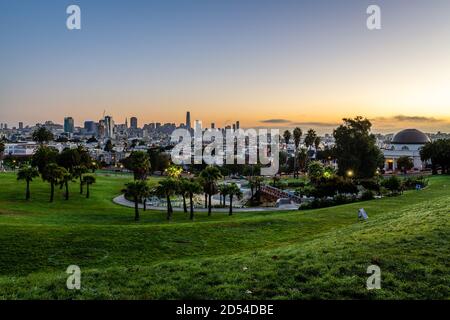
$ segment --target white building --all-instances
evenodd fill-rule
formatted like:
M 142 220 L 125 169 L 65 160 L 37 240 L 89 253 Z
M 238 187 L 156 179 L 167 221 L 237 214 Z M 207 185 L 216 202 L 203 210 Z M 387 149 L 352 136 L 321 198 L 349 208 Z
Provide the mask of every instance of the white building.
M 414 170 L 421 170 L 425 168 L 425 163 L 421 159 L 420 154 L 420 150 L 430 139 L 427 135 L 420 131 L 416 129 L 406 129 L 395 134 L 391 142 L 383 152 L 385 159 L 385 171 L 394 171 L 398 169 L 397 164 L 398 158 L 406 156 L 412 159 L 414 166 Z

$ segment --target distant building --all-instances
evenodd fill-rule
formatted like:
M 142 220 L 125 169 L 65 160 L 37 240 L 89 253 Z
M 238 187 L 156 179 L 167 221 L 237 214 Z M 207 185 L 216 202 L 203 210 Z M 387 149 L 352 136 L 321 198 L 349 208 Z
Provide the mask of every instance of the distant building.
M 215 129 L 215 123 L 211 123 L 211 129 Z
M 135 117 L 131 117 L 130 120 L 130 128 L 133 129 L 137 129 L 138 127 L 138 119 Z
M 191 129 L 191 122 L 190 113 L 191 112 L 187 111 L 186 116 L 186 122 L 185 124 L 187 129 Z
M 71 117 L 68 117 L 64 118 L 64 132 L 67 133 L 73 133 L 74 131 L 74 119 Z
M 91 134 L 92 134 L 96 133 L 97 129 L 96 123 L 93 121 L 85 121 L 84 124 L 84 128 L 86 133 Z
M 22 130 L 24 127 L 23 122 L 19 122 L 19 130 Z
M 105 116 L 104 121 L 105 133 L 105 137 L 108 138 L 114 138 L 114 121 L 112 117 L 110 116 Z
M 385 159 L 385 171 L 391 171 L 400 170 L 397 165 L 398 158 L 405 156 L 411 158 L 414 164 L 414 169 L 419 170 L 424 169 L 425 165 L 422 161 L 420 155 L 420 149 L 428 142 L 430 142 L 430 138 L 422 132 L 416 129 L 406 129 L 395 134 L 389 145 L 383 151 Z
M 238 121 L 236 121 L 236 129 L 239 130 L 240 128 L 240 122 Z

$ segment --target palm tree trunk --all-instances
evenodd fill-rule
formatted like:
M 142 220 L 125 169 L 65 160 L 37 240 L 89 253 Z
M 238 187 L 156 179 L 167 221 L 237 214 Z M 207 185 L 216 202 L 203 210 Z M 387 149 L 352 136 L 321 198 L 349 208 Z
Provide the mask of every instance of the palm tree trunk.
M 205 208 L 209 207 L 208 206 L 208 205 L 207 202 L 208 204 L 207 199 L 207 193 L 205 193 Z
M 187 208 L 186 199 L 185 194 L 182 195 L 183 199 L 183 208 L 185 213 L 189 212 L 187 210 Z
M 194 218 L 193 203 L 193 194 L 191 193 L 189 194 L 190 202 L 190 220 L 193 220 Z
M 208 211 L 208 216 L 211 216 L 211 211 L 212 207 L 211 202 L 212 195 L 210 193 L 208 196 L 209 200 Z
M 87 189 L 86 194 L 86 198 L 89 198 L 90 196 L 90 192 L 89 183 L 87 183 L 86 186 L 86 191 Z
M 135 211 L 135 221 L 139 221 L 140 217 L 139 216 L 138 199 L 138 197 L 134 197 Z
M 30 198 L 30 182 L 28 179 L 26 182 L 26 200 L 29 200 Z
M 233 196 L 231 193 L 229 196 L 230 201 L 229 210 L 229 216 L 233 215 L 232 214 L 232 202 Z
M 83 185 L 82 180 L 82 176 L 81 174 L 79 179 L 80 181 L 80 194 L 83 194 Z
M 172 216 L 172 207 L 170 197 L 171 196 L 167 195 L 167 220 L 171 220 Z
M 53 202 L 54 198 L 54 184 L 55 183 L 51 182 L 51 191 L 50 198 L 50 202 Z
M 68 181 L 65 181 L 65 200 L 69 200 L 69 192 Z
M 144 197 L 142 203 L 143 201 L 143 211 L 146 211 L 146 199 L 147 201 L 146 197 Z

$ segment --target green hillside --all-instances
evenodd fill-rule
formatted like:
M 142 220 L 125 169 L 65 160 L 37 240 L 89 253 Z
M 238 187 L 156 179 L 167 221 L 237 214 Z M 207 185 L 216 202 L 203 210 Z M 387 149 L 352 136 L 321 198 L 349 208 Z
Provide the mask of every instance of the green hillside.
M 71 200 L 63 200 L 62 192 L 57 190 L 55 203 L 48 203 L 49 186 L 38 179 L 31 184 L 31 201 L 24 201 L 25 183 L 16 181 L 14 174 L 0 174 L 0 295 L 2 299 L 32 298 L 55 299 L 290 299 L 426 299 L 450 299 L 450 176 L 431 177 L 429 187 L 421 191 L 410 191 L 401 196 L 309 211 L 249 213 L 238 213 L 230 217 L 225 213 L 215 213 L 209 218 L 206 213 L 196 213 L 196 221 L 191 222 L 185 213 L 175 211 L 172 223 L 165 220 L 165 212 L 141 211 L 141 222 L 133 222 L 133 209 L 115 205 L 112 200 L 131 177 L 122 175 L 114 176 L 98 175 L 96 184 L 92 186 L 90 200 L 79 194 L 76 182 L 71 185 Z M 66 268 L 70 265 L 79 265 L 82 272 L 81 291 L 66 290 Z M 371 263 L 381 267 L 382 290 L 366 290 L 366 269 Z M 357 222 L 357 210 L 364 206 L 370 218 L 368 222 Z

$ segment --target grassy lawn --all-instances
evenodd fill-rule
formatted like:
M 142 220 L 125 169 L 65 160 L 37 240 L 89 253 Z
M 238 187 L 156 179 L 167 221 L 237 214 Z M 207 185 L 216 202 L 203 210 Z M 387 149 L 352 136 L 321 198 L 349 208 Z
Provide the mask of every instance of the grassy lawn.
M 71 184 L 71 199 L 66 202 L 58 188 L 55 203 L 49 203 L 49 186 L 38 179 L 31 184 L 31 201 L 24 201 L 25 183 L 16 181 L 14 174 L 7 173 L 0 176 L 0 298 L 97 299 L 197 299 L 310 299 L 314 298 L 343 299 L 375 299 L 392 298 L 397 299 L 450 298 L 450 176 L 433 177 L 425 190 L 408 192 L 402 196 L 309 211 L 249 213 L 237 213 L 231 217 L 224 213 L 214 213 L 210 218 L 204 213 L 196 213 L 196 221 L 191 222 L 186 214 L 176 211 L 172 222 L 165 221 L 165 212 L 148 211 L 141 213 L 141 221 L 135 224 L 133 209 L 115 205 L 111 199 L 119 194 L 124 184 L 132 179 L 130 175 L 99 174 L 95 185 L 91 186 L 91 198 L 87 199 L 78 193 L 78 184 Z M 72 264 L 80 266 L 82 273 L 82 288 L 78 291 L 66 290 L 66 268 Z M 372 264 L 379 265 L 382 273 L 382 290 L 366 290 L 366 268 Z M 368 222 L 357 222 L 357 209 L 363 206 L 371 217 Z

